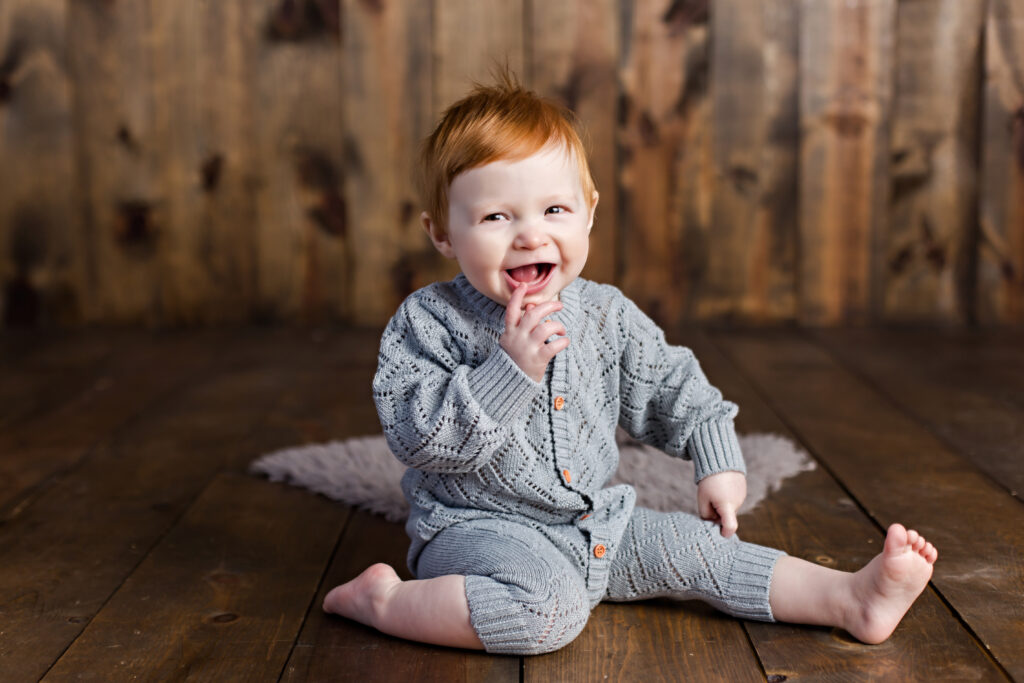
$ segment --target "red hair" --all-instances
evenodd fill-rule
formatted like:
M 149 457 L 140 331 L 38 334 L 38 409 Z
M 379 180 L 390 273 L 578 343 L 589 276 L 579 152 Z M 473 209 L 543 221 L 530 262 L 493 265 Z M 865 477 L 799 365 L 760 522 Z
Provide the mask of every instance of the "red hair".
M 448 108 L 437 126 L 424 143 L 421 154 L 421 183 L 426 210 L 435 224 L 446 231 L 448 215 L 448 190 L 453 180 L 462 172 L 499 160 L 521 160 L 551 144 L 562 145 L 577 165 L 584 198 L 588 205 L 592 205 L 595 188 L 581 136 L 582 129 L 574 114 L 561 104 L 524 89 L 507 70 L 498 74 L 498 83 L 491 86 L 477 85 L 471 93 Z

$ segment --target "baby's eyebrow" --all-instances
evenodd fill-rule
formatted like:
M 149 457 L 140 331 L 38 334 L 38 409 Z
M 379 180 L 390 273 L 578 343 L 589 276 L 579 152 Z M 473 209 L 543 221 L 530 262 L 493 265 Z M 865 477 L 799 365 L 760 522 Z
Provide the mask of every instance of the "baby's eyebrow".
M 577 199 L 576 195 L 572 194 L 558 194 L 546 196 L 542 199 L 540 203 L 551 204 L 561 203 L 565 204 L 575 202 Z

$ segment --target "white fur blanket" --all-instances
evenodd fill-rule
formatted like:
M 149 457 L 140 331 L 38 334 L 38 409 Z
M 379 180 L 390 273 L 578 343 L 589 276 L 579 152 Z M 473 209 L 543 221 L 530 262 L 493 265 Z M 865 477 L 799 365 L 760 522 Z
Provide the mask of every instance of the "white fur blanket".
M 382 434 L 283 449 L 260 457 L 250 465 L 250 472 L 267 475 L 271 481 L 282 481 L 320 493 L 330 498 L 385 517 L 391 521 L 402 521 L 408 516 L 408 507 L 400 487 L 400 480 L 405 468 L 390 451 Z M 661 511 L 697 511 L 697 501 L 692 462 L 674 458 L 633 440 L 620 430 L 618 436 L 620 463 L 618 472 L 609 485 L 628 483 L 636 489 L 638 505 Z M 783 480 L 816 467 L 808 455 L 789 439 L 775 434 L 751 434 L 738 437 L 747 467 L 748 497 L 740 512 L 749 511 L 769 494 L 779 489 Z

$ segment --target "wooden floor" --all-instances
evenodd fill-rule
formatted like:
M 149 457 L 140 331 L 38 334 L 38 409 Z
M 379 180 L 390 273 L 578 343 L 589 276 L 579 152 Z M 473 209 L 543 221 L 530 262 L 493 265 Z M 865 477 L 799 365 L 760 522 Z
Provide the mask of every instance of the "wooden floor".
M 838 630 L 740 622 L 696 603 L 660 602 L 599 605 L 579 639 L 557 653 L 530 658 L 493 656 L 403 642 L 319 611 L 324 591 L 378 561 L 391 562 L 405 577 L 403 528 L 308 493 L 244 474 L 247 462 L 270 449 L 379 432 L 369 390 L 380 331 L 244 329 L 154 335 L 128 331 L 0 334 L 0 680 L 180 680 L 240 681 L 385 680 L 485 681 L 1006 680 L 1024 677 L 1024 332 L 853 331 L 681 332 L 674 340 L 694 348 L 712 382 L 740 406 L 739 430 L 779 432 L 801 442 L 820 466 L 791 480 L 740 523 L 742 537 L 839 569 L 856 569 L 879 550 L 885 526 L 896 520 L 914 526 L 936 543 L 941 553 L 931 585 L 887 644 L 867 648 Z

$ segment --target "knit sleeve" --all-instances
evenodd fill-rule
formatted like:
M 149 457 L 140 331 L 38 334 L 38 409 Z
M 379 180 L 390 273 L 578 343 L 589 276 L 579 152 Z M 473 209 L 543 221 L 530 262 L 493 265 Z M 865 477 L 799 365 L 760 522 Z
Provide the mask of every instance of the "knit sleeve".
M 452 333 L 441 320 L 426 311 L 407 302 L 390 322 L 382 338 L 377 370 L 373 383 L 373 395 L 384 434 L 393 453 L 407 466 L 430 472 L 460 473 L 474 471 L 483 465 L 507 439 L 511 426 L 541 389 L 541 385 L 530 379 L 500 347 L 475 367 L 464 363 Z
M 620 388 L 621 402 L 619 424 L 633 437 L 677 457 L 692 459 L 695 465 L 695 481 L 723 471 L 746 471 L 733 423 L 739 407 L 722 398 L 721 392 L 709 383 L 692 351 L 687 348 L 668 344 L 661 329 L 632 302 L 623 297 L 620 322 L 622 346 L 620 360 Z

